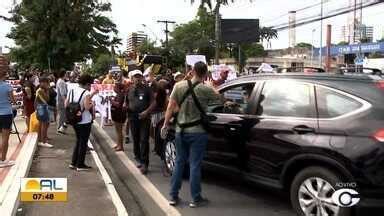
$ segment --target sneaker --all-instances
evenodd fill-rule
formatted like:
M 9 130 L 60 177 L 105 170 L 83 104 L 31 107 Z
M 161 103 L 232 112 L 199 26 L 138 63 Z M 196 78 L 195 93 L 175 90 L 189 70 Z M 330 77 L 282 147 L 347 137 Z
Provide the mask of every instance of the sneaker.
M 75 170 L 76 168 L 77 167 L 71 164 L 69 166 L 70 169 Z
M 92 169 L 92 167 L 91 166 L 83 165 L 85 166 L 77 167 L 76 170 L 79 171 L 88 171 Z
M 169 205 L 173 206 L 177 206 L 180 201 L 179 197 L 175 197 L 177 198 L 171 198 L 169 201 Z
M 189 205 L 190 208 L 196 208 L 201 207 L 207 205 L 209 201 L 206 199 L 202 197 L 198 198 L 197 200 L 193 201 L 190 202 Z
M 66 132 L 65 128 L 61 127 L 57 130 L 58 135 L 59 134 L 66 134 Z
M 140 172 L 144 175 L 146 175 L 148 172 L 148 166 L 143 166 L 140 168 Z
M 140 160 L 136 158 L 135 159 L 134 158 L 135 162 L 137 168 L 141 168 L 143 166 Z
M 66 123 L 64 123 L 63 126 L 65 128 L 67 128 L 68 127 Z
M 52 145 L 48 143 L 39 142 L 38 145 L 38 146 L 43 147 L 49 148 L 53 148 L 53 145 Z

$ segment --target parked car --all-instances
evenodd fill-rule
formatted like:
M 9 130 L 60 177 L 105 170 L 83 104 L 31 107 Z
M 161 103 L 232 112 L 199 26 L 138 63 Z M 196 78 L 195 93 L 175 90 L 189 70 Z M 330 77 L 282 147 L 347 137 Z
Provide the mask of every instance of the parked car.
M 204 163 L 223 171 L 237 174 L 245 179 L 271 187 L 285 190 L 289 193 L 293 208 L 300 215 L 351 215 L 353 208 L 339 207 L 331 198 L 333 193 L 342 187 L 351 186 L 360 194 L 360 202 L 357 206 L 384 205 L 384 81 L 378 76 L 367 75 L 315 74 L 267 74 L 242 77 L 221 86 L 219 90 L 227 103 L 210 105 L 207 112 L 217 118 L 211 124 L 208 145 Z M 174 167 L 176 155 L 174 140 L 174 136 L 171 132 L 164 149 L 166 165 L 172 171 Z

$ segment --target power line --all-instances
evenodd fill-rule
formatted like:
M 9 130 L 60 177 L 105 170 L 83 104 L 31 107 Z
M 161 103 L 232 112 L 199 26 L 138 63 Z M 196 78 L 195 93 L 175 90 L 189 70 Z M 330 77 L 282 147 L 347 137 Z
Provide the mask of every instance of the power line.
M 166 35 L 166 42 L 165 44 L 167 48 L 168 46 L 168 35 L 170 32 L 168 29 L 168 24 L 172 24 L 176 23 L 175 21 L 163 20 L 159 20 L 156 22 L 160 23 L 164 23 L 165 25 L 165 31 L 164 31 Z
M 317 2 L 319 3 L 312 4 L 299 9 L 294 10 L 292 11 L 300 12 L 306 10 L 311 9 L 313 8 L 321 5 L 321 2 Z M 275 21 L 278 19 L 280 19 L 284 18 L 284 17 L 289 15 L 289 13 L 284 13 L 286 14 L 283 14 L 279 16 L 277 16 L 273 18 L 269 19 L 265 21 L 262 22 L 267 23 Z M 324 6 L 327 2 L 328 3 L 333 0 L 324 0 Z
M 349 13 L 350 12 L 354 11 L 354 7 L 343 7 L 345 8 L 340 8 L 336 10 L 332 11 L 332 13 L 325 15 L 322 17 L 318 15 L 313 16 L 304 18 L 299 20 L 294 26 L 295 27 L 297 27 L 315 22 L 326 19 L 330 18 Z M 283 24 L 272 26 L 272 28 L 278 31 L 280 31 L 285 30 L 289 28 L 289 23 L 283 23 Z M 384 2 L 384 0 L 379 0 L 374 2 L 368 3 L 362 6 L 362 8 L 365 8 L 374 6 Z

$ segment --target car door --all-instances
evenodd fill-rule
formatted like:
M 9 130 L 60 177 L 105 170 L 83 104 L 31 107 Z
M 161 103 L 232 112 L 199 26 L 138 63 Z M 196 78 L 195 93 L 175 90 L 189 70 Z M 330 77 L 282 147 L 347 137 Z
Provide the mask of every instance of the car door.
M 242 157 L 245 149 L 245 141 L 241 141 L 243 140 L 244 127 L 248 121 L 250 107 L 248 102 L 255 96 L 255 82 L 248 82 L 227 87 L 220 92 L 224 101 L 224 105 L 220 104 L 219 105 L 215 104 L 209 106 L 208 114 L 217 117 L 210 123 L 209 137 L 206 157 L 205 161 L 211 162 L 217 165 L 221 165 L 227 168 L 231 168 L 238 169 L 241 165 L 239 162 L 239 157 Z
M 257 104 L 256 113 L 259 122 L 250 129 L 250 135 L 249 140 L 246 144 L 247 151 L 249 155 L 247 166 L 247 174 L 251 175 L 277 179 L 284 164 L 288 159 L 299 152 L 303 146 L 311 147 L 315 140 L 318 129 L 318 124 L 314 92 L 314 87 L 312 84 L 290 80 L 266 80 L 259 92 L 255 102 Z

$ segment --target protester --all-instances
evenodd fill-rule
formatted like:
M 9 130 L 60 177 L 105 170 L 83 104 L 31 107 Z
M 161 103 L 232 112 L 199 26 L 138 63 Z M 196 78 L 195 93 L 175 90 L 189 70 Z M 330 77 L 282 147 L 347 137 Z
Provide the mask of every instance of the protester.
M 31 73 L 27 72 L 26 72 L 23 77 L 21 81 L 22 90 L 23 94 L 23 108 L 24 106 L 23 112 L 26 118 L 27 132 L 29 132 L 30 118 L 33 112 L 34 114 L 35 110 L 34 104 L 35 98 L 35 86 L 33 85 L 32 78 L 33 75 Z
M 174 79 L 175 83 L 177 83 L 183 80 L 184 79 L 184 75 L 180 72 L 176 72 L 174 75 Z
M 123 74 L 123 83 L 125 87 L 125 92 L 127 93 L 128 91 L 131 87 L 133 83 L 132 84 L 132 80 L 130 74 L 131 73 L 125 72 Z M 125 142 L 127 144 L 129 144 L 130 140 L 129 138 L 130 130 L 129 121 L 126 121 L 126 125 Z
M 152 113 L 151 121 L 152 127 L 154 130 L 155 147 L 154 152 L 160 156 L 162 160 L 165 160 L 164 150 L 164 146 L 160 136 L 160 129 L 158 125 L 164 118 L 164 117 L 168 102 L 168 91 L 167 93 L 169 83 L 164 79 L 162 79 L 157 82 L 157 90 L 155 94 L 155 99 L 156 105 Z M 169 176 L 170 173 L 168 171 L 164 163 L 163 162 L 164 166 L 162 170 L 164 176 Z
M 116 132 L 117 136 L 117 144 L 118 145 L 114 146 L 115 151 L 124 151 L 123 140 L 124 139 L 123 134 L 123 126 L 127 119 L 127 103 L 126 92 L 124 84 L 120 83 L 116 83 L 114 89 L 116 96 L 114 97 L 113 98 L 111 102 L 112 106 L 111 107 L 112 119 L 114 122 Z
M 57 107 L 57 94 L 55 86 L 55 83 L 51 81 L 50 83 L 49 94 L 49 99 L 48 103 L 49 109 L 50 118 L 50 122 L 52 122 L 56 123 Z
M 67 85 L 64 79 L 66 72 L 63 68 L 62 70 L 58 71 L 57 76 L 58 79 L 56 84 L 57 98 L 57 104 L 58 118 L 57 133 L 65 134 L 65 125 L 66 119 L 65 114 L 66 114 L 64 105 L 67 95 L 68 90 Z
M 81 121 L 73 125 L 75 131 L 76 137 L 76 145 L 75 145 L 72 157 L 72 161 L 68 168 L 75 169 L 78 171 L 86 171 L 93 168 L 85 164 L 85 158 L 93 120 L 92 113 L 93 104 L 91 99 L 97 92 L 90 93 L 91 84 L 93 83 L 92 77 L 86 74 L 81 74 L 78 81 L 79 86 L 77 86 L 68 93 L 65 105 L 67 106 L 71 103 L 75 103 L 79 102 L 81 110 Z
M 220 71 L 220 77 L 216 80 L 213 81 L 213 83 L 216 88 L 221 85 L 225 83 L 227 79 L 229 74 L 229 70 L 227 69 L 223 69 L 225 70 Z
M 102 84 L 114 84 L 115 82 L 114 78 L 113 80 L 113 75 L 111 71 L 109 71 L 106 77 L 103 81 Z
M 143 82 L 143 76 L 140 70 L 131 71 L 131 75 L 133 80 L 133 84 L 132 88 L 128 92 L 128 98 L 129 104 L 128 116 L 130 123 L 131 132 L 133 140 L 134 146 L 134 153 L 137 166 L 143 174 L 146 174 L 148 170 L 149 160 L 149 143 L 150 121 L 150 115 L 153 109 L 156 104 L 154 98 L 153 93 L 150 87 L 146 86 Z
M 49 79 L 46 77 L 41 77 L 39 80 L 40 86 L 36 93 L 35 103 L 36 107 L 36 116 L 39 122 L 38 144 L 38 146 L 51 148 L 54 146 L 47 142 L 48 137 L 47 136 L 50 118 L 49 117 L 49 111 L 48 102 L 50 98 L 49 95 Z
M 108 105 L 107 104 L 105 113 L 106 115 L 102 117 L 103 121 L 102 123 L 102 127 L 105 126 L 111 126 L 113 125 L 111 119 L 111 115 L 110 108 L 111 110 L 110 103 L 110 97 L 107 96 L 105 101 Z M 106 77 L 102 82 L 102 84 L 106 85 L 107 84 L 115 84 L 115 80 L 113 79 L 113 75 L 112 71 L 109 71 Z
M 211 83 L 201 84 L 206 78 L 208 71 L 207 66 L 204 62 L 199 62 L 194 65 L 192 73 L 193 76 L 191 81 L 182 81 L 176 84 L 171 95 L 165 117 L 165 119 L 161 134 L 164 135 L 168 129 L 172 115 L 178 111 L 175 142 L 176 142 L 176 165 L 172 176 L 169 205 L 177 205 L 179 201 L 179 191 L 181 187 L 184 168 L 189 157 L 190 177 L 190 184 L 192 199 L 189 205 L 192 208 L 207 204 L 207 200 L 201 196 L 201 165 L 204 155 L 208 139 L 207 133 L 201 125 L 201 114 L 192 96 L 192 92 L 187 89 L 192 89 L 196 96 L 199 104 L 201 105 L 202 109 L 206 110 L 209 102 L 217 100 L 219 97 L 218 93 L 213 88 Z
M 11 103 L 15 103 L 15 99 L 13 94 L 13 90 L 10 84 L 5 81 L 9 68 L 8 69 L 8 64 L 4 57 L 0 57 L 0 128 L 2 136 L 2 142 L 0 148 L 1 155 L 0 162 L 0 168 L 6 167 L 14 165 L 14 161 L 7 161 L 6 158 L 8 150 L 10 132 L 12 124 L 13 118 L 13 114 L 12 107 Z

